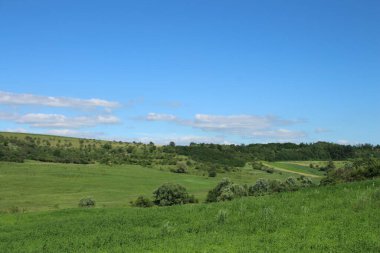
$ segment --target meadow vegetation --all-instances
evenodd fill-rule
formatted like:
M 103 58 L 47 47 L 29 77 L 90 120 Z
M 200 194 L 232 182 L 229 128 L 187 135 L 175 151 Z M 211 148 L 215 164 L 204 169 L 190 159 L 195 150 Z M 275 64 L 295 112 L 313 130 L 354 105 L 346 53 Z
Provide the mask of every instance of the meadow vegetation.
M 231 201 L 206 204 L 193 204 L 167 207 L 137 208 L 81 208 L 42 212 L 7 214 L 0 215 L 0 247 L 3 252 L 250 252 L 254 251 L 263 252 L 380 252 L 380 235 L 380 180 L 376 180 L 339 184 L 333 186 L 305 188 L 294 192 L 282 192 L 277 194 L 235 199 Z
M 320 142 L 311 144 L 266 144 L 236 145 L 192 144 L 188 146 L 178 146 L 174 143 L 164 146 L 149 144 L 101 141 L 50 136 L 6 133 L 0 135 L 0 252 L 7 252 L 245 252 L 249 251 L 298 252 L 378 252 L 380 248 L 378 235 L 380 231 L 380 147 L 369 145 L 351 146 Z

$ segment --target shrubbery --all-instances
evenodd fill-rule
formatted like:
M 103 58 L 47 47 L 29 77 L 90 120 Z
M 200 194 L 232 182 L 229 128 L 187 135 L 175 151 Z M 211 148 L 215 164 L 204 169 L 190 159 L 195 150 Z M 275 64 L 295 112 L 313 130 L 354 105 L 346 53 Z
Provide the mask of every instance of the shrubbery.
M 87 198 L 82 198 L 79 202 L 79 207 L 89 208 L 91 207 L 95 207 L 96 201 L 89 197 Z
M 224 178 L 215 188 L 209 191 L 207 197 L 206 202 L 214 202 L 230 200 L 241 197 L 247 195 L 247 191 L 244 187 L 234 183 L 229 179 L 228 178 Z
M 303 187 L 309 187 L 314 185 L 312 181 L 306 177 L 302 176 L 298 178 L 290 177 L 285 180 L 286 181 L 275 180 L 259 179 L 255 184 L 248 186 L 241 186 L 232 182 L 230 179 L 226 178 L 221 181 L 217 186 L 208 193 L 207 197 L 206 202 L 216 202 L 230 200 L 241 197 L 246 196 L 259 196 L 281 192 L 290 191 L 295 191 Z
M 146 207 L 151 207 L 155 204 L 148 198 L 143 196 L 139 196 L 135 201 L 132 201 L 130 202 L 132 206 L 137 207 L 141 207 L 148 208 Z
M 264 165 L 262 162 L 255 161 L 253 162 L 252 163 L 252 168 L 255 170 L 259 170 L 264 171 L 271 174 L 274 173 L 274 169 Z
M 355 159 L 352 163 L 348 163 L 342 168 L 333 169 L 328 172 L 327 177 L 321 180 L 320 185 L 325 185 L 334 184 L 342 182 L 349 182 L 361 180 L 368 179 L 378 176 L 380 176 L 380 160 L 373 158 L 368 158 L 364 159 Z
M 157 205 L 162 206 L 167 206 L 183 204 L 192 203 L 196 203 L 198 202 L 193 195 L 189 195 L 189 194 L 186 189 L 186 188 L 178 184 L 166 183 L 161 186 L 153 192 L 154 198 L 153 202 Z

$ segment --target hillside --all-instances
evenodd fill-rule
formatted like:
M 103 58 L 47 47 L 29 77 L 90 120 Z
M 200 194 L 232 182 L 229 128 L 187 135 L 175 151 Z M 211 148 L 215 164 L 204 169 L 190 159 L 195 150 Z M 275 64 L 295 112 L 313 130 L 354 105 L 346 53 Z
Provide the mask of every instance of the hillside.
M 159 167 L 144 167 L 137 165 L 118 165 L 112 166 L 97 164 L 89 164 L 85 165 L 79 164 L 45 163 L 41 162 L 28 161 L 23 163 L 0 162 L 0 183 L 1 187 L 0 196 L 0 212 L 7 212 L 16 208 L 25 212 L 69 208 L 76 208 L 80 199 L 91 195 L 96 200 L 99 207 L 129 207 L 129 201 L 133 200 L 140 195 L 150 196 L 155 189 L 165 182 L 178 183 L 185 186 L 190 192 L 203 201 L 208 191 L 216 185 L 222 178 L 227 177 L 240 184 L 252 184 L 260 178 L 285 180 L 288 176 L 298 176 L 292 173 L 268 173 L 256 170 L 249 167 L 233 172 L 218 173 L 217 177 L 210 177 L 206 174 L 199 173 L 187 174 L 174 173 Z M 318 179 L 313 180 L 317 183 Z
M 309 188 L 296 192 L 290 192 L 260 197 L 249 197 L 227 202 L 211 204 L 202 204 L 146 209 L 134 208 L 124 209 L 105 208 L 85 209 L 74 209 L 22 214 L 0 214 L 0 249 L 5 252 L 210 252 L 380 252 L 380 235 L 380 179 L 377 180 L 349 183 L 326 187 Z

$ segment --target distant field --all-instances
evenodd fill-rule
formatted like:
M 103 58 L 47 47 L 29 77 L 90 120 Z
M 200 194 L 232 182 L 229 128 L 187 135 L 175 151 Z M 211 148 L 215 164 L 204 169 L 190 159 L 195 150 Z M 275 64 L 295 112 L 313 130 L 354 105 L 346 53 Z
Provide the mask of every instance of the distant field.
M 316 166 L 322 167 L 327 165 L 328 161 L 295 161 L 293 162 L 294 161 L 288 163 L 296 164 L 304 166 L 309 167 L 310 164 L 313 164 L 314 166 L 318 165 Z M 342 167 L 348 162 L 346 161 L 334 161 L 335 166 L 338 168 Z
M 376 180 L 343 184 L 334 186 L 313 188 L 260 197 L 248 197 L 229 202 L 210 204 L 200 204 L 146 209 L 134 208 L 118 208 L 72 209 L 44 212 L 8 214 L 0 214 L 0 252 L 171 252 L 361 252 L 380 252 L 380 179 Z
M 303 164 L 299 162 L 265 162 L 265 164 L 275 169 L 279 169 L 279 170 L 283 169 L 285 171 L 292 171 L 295 173 L 303 174 L 306 176 L 317 178 L 321 177 L 325 174 L 323 172 L 318 170 L 319 169 L 311 168 L 305 163 L 305 165 L 301 165 Z
M 221 173 L 215 178 L 186 174 L 178 174 L 160 170 L 156 168 L 149 168 L 133 165 L 126 165 L 112 166 L 92 164 L 88 165 L 64 164 L 32 162 L 16 163 L 0 162 L 0 210 L 4 212 L 13 208 L 24 209 L 30 211 L 69 208 L 76 208 L 80 199 L 84 197 L 91 196 L 97 201 L 98 207 L 124 207 L 129 206 L 129 201 L 134 199 L 139 195 L 151 196 L 152 192 L 162 184 L 166 182 L 178 183 L 186 187 L 190 193 L 194 195 L 202 201 L 209 190 L 215 186 L 223 177 L 228 177 L 237 183 L 253 184 L 260 178 L 283 179 L 290 175 L 286 173 L 280 174 L 276 173 L 270 174 L 260 171 L 255 171 L 251 169 L 243 169 L 237 172 Z

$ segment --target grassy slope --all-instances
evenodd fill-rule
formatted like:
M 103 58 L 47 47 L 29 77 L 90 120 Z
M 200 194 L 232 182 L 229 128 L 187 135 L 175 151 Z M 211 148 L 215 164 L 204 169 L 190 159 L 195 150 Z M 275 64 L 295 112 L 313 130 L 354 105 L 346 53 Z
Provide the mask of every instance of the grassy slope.
M 306 189 L 301 191 L 254 198 L 252 197 L 224 203 L 191 205 L 162 208 L 141 209 L 137 208 L 111 209 L 77 209 L 21 214 L 0 214 L 0 252 L 176 252 L 380 252 L 380 180 L 376 180 L 325 187 Z M 217 218 L 221 209 L 227 211 L 227 217 L 224 223 Z
M 84 197 L 91 196 L 97 201 L 99 207 L 124 207 L 129 205 L 129 201 L 142 194 L 148 196 L 159 186 L 166 182 L 178 183 L 185 186 L 190 193 L 203 200 L 209 190 L 215 186 L 223 177 L 228 177 L 237 183 L 253 183 L 259 178 L 286 178 L 287 174 L 269 174 L 264 172 L 244 169 L 239 172 L 218 174 L 217 178 L 211 178 L 204 176 L 171 173 L 167 171 L 162 171 L 156 168 L 145 168 L 140 166 L 130 165 L 110 166 L 94 164 L 88 165 L 62 164 L 34 162 L 20 163 L 14 163 L 0 162 L 0 211 L 7 211 L 13 207 L 30 211 L 77 207 L 79 200 Z
M 72 147 L 79 147 L 80 145 L 80 141 L 83 140 L 85 145 L 86 144 L 95 144 L 97 147 L 104 144 L 108 142 L 108 141 L 96 139 L 77 138 L 75 137 L 68 137 L 52 135 L 37 134 L 27 133 L 2 132 L 1 132 L 0 131 L 0 135 L 7 137 L 12 137 L 18 139 L 25 139 L 25 137 L 29 137 L 33 138 L 38 139 L 41 141 L 49 141 L 52 146 L 56 146 L 59 141 L 62 145 L 70 143 L 72 144 Z M 112 143 L 116 146 L 120 144 L 116 141 Z M 125 143 L 121 143 L 120 145 L 125 145 Z M 45 143 L 41 143 L 42 146 Z
M 324 173 L 316 169 L 308 167 L 308 166 L 301 165 L 295 162 L 266 162 L 264 163 L 275 169 L 277 168 L 282 169 L 303 173 L 307 176 L 309 176 L 320 177 L 324 175 Z

